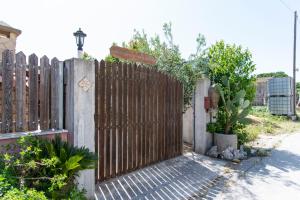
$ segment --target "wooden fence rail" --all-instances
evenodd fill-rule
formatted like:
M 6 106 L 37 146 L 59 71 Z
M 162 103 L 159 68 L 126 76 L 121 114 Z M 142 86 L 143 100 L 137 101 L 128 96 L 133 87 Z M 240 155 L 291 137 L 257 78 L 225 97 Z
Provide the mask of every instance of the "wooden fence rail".
M 95 120 L 96 124 L 96 151 L 99 157 L 98 167 L 96 175 L 97 180 L 99 181 L 119 175 L 153 163 L 174 157 L 181 154 L 182 150 L 182 119 L 183 89 L 181 84 L 173 78 L 156 70 L 126 63 L 111 64 L 103 61 L 99 62 L 95 61 L 96 71 L 96 90 L 95 94 L 96 110 Z
M 50 65 L 47 56 L 43 56 L 40 60 L 40 66 L 38 66 L 38 57 L 34 54 L 30 55 L 28 59 L 28 66 L 26 63 L 26 56 L 21 52 L 14 55 L 12 51 L 7 50 L 2 53 L 2 63 L 0 66 L 0 133 L 6 133 L 24 131 L 29 131 L 55 129 L 61 129 L 63 124 L 63 115 L 62 111 L 63 103 L 63 73 L 62 75 L 63 67 L 62 62 L 60 62 L 55 58 L 52 59 Z

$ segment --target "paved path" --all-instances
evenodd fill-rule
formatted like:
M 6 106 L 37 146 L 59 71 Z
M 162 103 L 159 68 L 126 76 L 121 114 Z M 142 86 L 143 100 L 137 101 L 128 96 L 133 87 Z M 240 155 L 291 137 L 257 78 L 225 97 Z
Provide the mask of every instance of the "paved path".
M 273 150 L 270 157 L 265 157 L 254 166 L 250 164 L 250 168 L 244 173 L 237 173 L 228 180 L 223 182 L 224 187 L 220 186 L 219 187 L 223 188 L 223 192 L 218 193 L 215 199 L 221 199 L 240 200 L 244 199 L 265 200 L 281 200 L 283 199 L 296 200 L 300 199 L 300 133 L 290 135 L 283 139 L 281 143 L 277 148 Z M 245 170 L 248 166 L 244 166 Z
M 215 188 L 211 189 L 220 178 L 219 172 L 222 171 L 223 167 L 226 163 L 226 162 L 211 159 L 201 155 L 189 153 L 179 157 L 165 161 L 125 175 L 102 183 L 97 186 L 97 190 L 96 199 L 150 199 L 164 199 L 168 200 L 185 199 L 214 199 L 220 190 Z

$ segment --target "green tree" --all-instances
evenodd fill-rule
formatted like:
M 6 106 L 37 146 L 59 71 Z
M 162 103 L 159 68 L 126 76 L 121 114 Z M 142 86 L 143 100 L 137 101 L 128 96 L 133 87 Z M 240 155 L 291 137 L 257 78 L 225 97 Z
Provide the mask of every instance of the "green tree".
M 285 72 L 279 71 L 277 72 L 263 73 L 257 75 L 257 78 L 269 77 L 278 78 L 284 77 L 288 77 L 288 76 Z
M 172 31 L 172 23 L 166 23 L 163 25 L 164 41 L 157 35 L 150 37 L 143 31 L 139 31 L 135 30 L 132 39 L 128 42 L 123 42 L 122 46 L 127 48 L 151 55 L 157 59 L 157 63 L 154 67 L 159 70 L 167 73 L 175 77 L 183 84 L 184 90 L 184 102 L 185 106 L 190 105 L 194 89 L 197 79 L 201 77 L 203 73 L 208 67 L 208 61 L 205 46 L 206 45 L 204 35 L 199 34 L 196 40 L 197 46 L 196 53 L 190 55 L 188 59 L 183 58 L 180 51 L 179 46 L 174 43 Z M 111 56 L 106 57 L 106 61 L 117 62 L 122 61 L 122 60 L 114 58 Z
M 209 68 L 208 73 L 211 80 L 215 83 L 220 84 L 223 88 L 225 97 L 230 94 L 232 98 L 237 95 L 235 94 L 243 89 L 246 92 L 245 99 L 251 102 L 255 96 L 255 87 L 254 82 L 256 78 L 253 74 L 255 70 L 255 66 L 252 60 L 252 56 L 249 50 L 244 49 L 240 46 L 235 45 L 225 44 L 224 41 L 220 41 L 210 47 L 208 52 L 209 64 Z M 228 79 L 231 90 L 230 93 L 222 81 L 222 77 L 227 77 Z

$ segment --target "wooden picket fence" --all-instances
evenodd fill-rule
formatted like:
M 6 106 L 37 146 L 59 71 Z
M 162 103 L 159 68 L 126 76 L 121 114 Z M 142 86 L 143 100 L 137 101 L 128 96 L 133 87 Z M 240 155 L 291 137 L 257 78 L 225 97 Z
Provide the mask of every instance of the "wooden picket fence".
M 0 133 L 5 133 L 27 131 L 57 129 L 61 129 L 63 124 L 63 65 L 55 58 L 52 59 L 50 65 L 49 59 L 45 56 L 40 59 L 40 67 L 38 64 L 38 57 L 34 54 L 30 55 L 28 59 L 28 64 L 26 64 L 26 56 L 21 52 L 14 55 L 12 51 L 7 50 L 2 53 L 2 63 L 0 66 Z
M 124 63 L 112 64 L 101 61 L 100 63 L 96 61 L 96 82 L 95 86 L 96 108 L 95 116 L 96 128 L 96 151 L 99 157 L 98 167 L 96 175 L 96 179 L 99 181 L 119 175 L 153 163 L 174 157 L 181 154 L 182 150 L 182 119 L 183 97 L 183 88 L 179 81 L 154 69 L 142 67 L 135 64 L 128 64 Z

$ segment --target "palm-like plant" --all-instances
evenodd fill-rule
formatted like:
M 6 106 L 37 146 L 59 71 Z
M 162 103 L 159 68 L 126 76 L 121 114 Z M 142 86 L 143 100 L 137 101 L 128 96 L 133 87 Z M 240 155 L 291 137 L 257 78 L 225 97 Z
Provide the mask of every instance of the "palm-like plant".
M 223 119 L 224 123 L 224 132 L 225 134 L 229 134 L 231 132 L 232 128 L 237 122 L 239 120 L 241 120 L 247 116 L 249 112 L 249 108 L 250 102 L 249 100 L 245 100 L 245 96 L 246 94 L 245 90 L 241 90 L 234 95 L 234 97 L 231 93 L 230 86 L 228 79 L 229 78 L 224 77 L 223 80 L 223 85 L 217 84 L 215 86 L 220 95 L 222 101 L 225 114 L 222 116 L 226 119 Z M 225 96 L 223 88 L 225 85 L 226 91 L 226 96 Z

